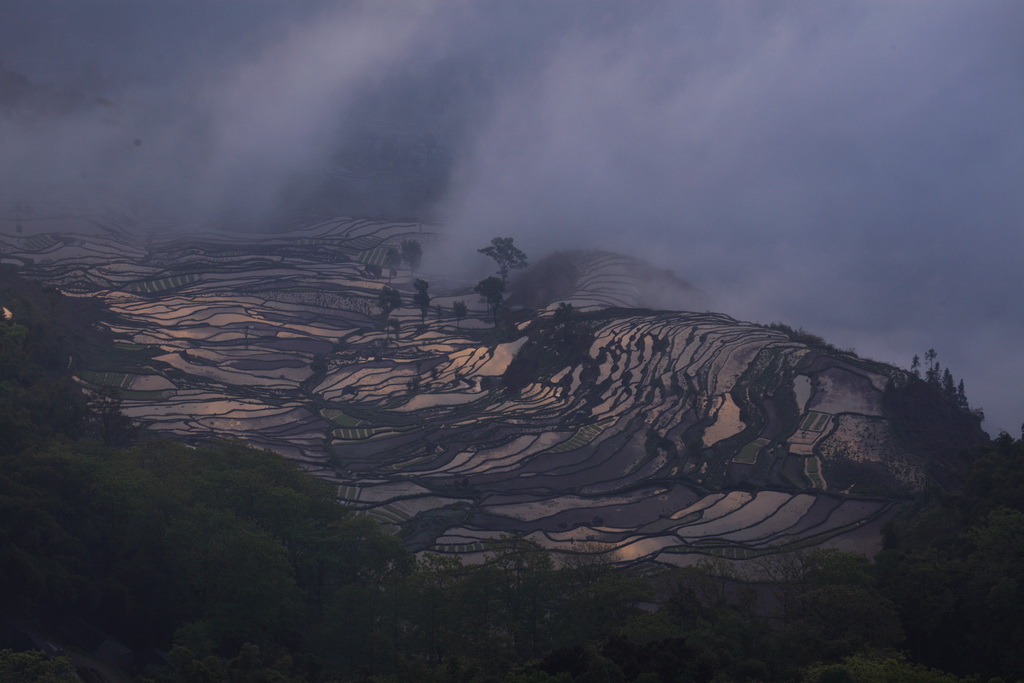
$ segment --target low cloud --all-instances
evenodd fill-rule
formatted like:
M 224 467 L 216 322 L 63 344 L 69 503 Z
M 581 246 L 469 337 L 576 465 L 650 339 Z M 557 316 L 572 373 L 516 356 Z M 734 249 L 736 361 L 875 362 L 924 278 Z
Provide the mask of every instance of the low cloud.
M 109 200 L 129 202 L 157 214 L 195 222 L 226 221 L 239 224 L 277 213 L 285 191 L 305 179 L 319 179 L 352 121 L 352 112 L 385 77 L 411 64 L 432 60 L 446 42 L 447 23 L 434 20 L 437 11 L 428 5 L 378 6 L 314 4 L 288 13 L 266 3 L 253 5 L 264 14 L 245 18 L 249 4 L 183 2 L 180 10 L 197 12 L 192 21 L 170 22 L 165 33 L 136 2 L 91 4 L 100 11 L 82 17 L 81 31 L 92 36 L 100 48 L 77 44 L 78 54 L 65 47 L 46 54 L 29 42 L 5 67 L 12 78 L 28 78 L 30 92 L 11 92 L 0 120 L 0 153 L 4 159 L 0 177 L 8 195 L 56 192 L 96 193 Z M 50 40 L 72 31 L 66 24 L 50 25 L 35 15 L 46 10 L 22 7 Z M 154 44 L 146 45 L 120 34 L 137 30 L 153 35 Z M 79 64 L 94 61 L 94 69 L 111 77 L 85 78 Z M 231 19 L 245 19 L 247 32 L 231 26 Z M 170 20 L 162 9 L 154 8 L 160 19 Z M 434 26 L 430 35 L 421 30 L 424 25 Z
M 528 252 L 552 247 L 597 246 L 625 251 L 673 269 L 715 295 L 726 311 L 748 320 L 786 320 L 868 355 L 907 366 L 912 355 L 933 347 L 966 384 L 975 403 L 985 407 L 995 429 L 1010 429 L 1024 414 L 1024 404 L 1009 396 L 990 367 L 1020 368 L 1024 294 L 1016 273 L 1024 242 L 1024 126 L 1024 54 L 1011 26 L 1023 19 L 1021 7 L 1007 3 L 908 3 L 649 5 L 628 22 L 566 34 L 540 70 L 504 88 L 475 146 L 462 160 L 447 207 L 447 223 L 471 236 L 483 230 L 518 235 Z
M 0 10 L 0 56 L 9 72 L 29 77 L 39 97 L 13 104 L 0 97 L 0 181 L 7 196 L 36 192 L 109 197 L 182 222 L 272 226 L 284 212 L 314 208 L 439 218 L 453 236 L 444 256 L 471 269 L 481 259 L 474 251 L 496 235 L 511 235 L 531 255 L 573 247 L 616 249 L 670 269 L 705 290 L 731 315 L 758 321 L 782 320 L 874 357 L 907 365 L 911 356 L 934 347 L 990 417 L 988 428 L 1014 430 L 1024 416 L 1024 403 L 1007 388 L 1024 384 L 1024 288 L 1017 282 L 1024 245 L 1024 44 L 1019 39 L 1024 7 L 1013 0 L 976 2 L 702 3 L 657 2 L 287 3 L 257 0 L 248 3 L 15 0 Z M 340 147 L 403 145 L 416 148 L 366 182 L 390 181 L 403 201 L 367 199 L 332 175 Z M 366 144 L 367 130 L 389 131 Z

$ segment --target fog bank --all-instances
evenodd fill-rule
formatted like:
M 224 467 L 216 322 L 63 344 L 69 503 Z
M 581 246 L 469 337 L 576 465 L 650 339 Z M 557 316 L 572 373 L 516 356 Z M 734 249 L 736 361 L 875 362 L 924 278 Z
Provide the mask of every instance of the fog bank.
M 444 257 L 471 270 L 490 236 L 509 235 L 531 255 L 578 246 L 622 251 L 678 273 L 715 297 L 723 311 L 744 319 L 800 325 L 840 346 L 904 366 L 931 347 L 965 384 L 972 403 L 986 409 L 989 429 L 1016 432 L 1024 415 L 1024 288 L 1017 282 L 1024 245 L 1024 73 L 1024 6 L 1016 2 L 711 2 L 241 3 L 17 0 L 0 7 L 0 179 L 4 197 L 73 195 L 131 205 L 138 212 L 196 226 L 226 221 L 241 229 L 266 229 L 295 214 L 336 211 L 441 220 L 453 237 Z

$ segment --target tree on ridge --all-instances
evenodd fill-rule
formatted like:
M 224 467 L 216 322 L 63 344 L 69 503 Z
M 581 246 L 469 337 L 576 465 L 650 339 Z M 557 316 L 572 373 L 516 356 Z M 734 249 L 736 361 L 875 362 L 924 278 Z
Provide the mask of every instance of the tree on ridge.
M 511 237 L 494 237 L 490 246 L 477 250 L 482 254 L 491 258 L 496 262 L 502 283 L 506 282 L 509 271 L 528 267 L 527 255 L 515 246 Z
M 401 242 L 400 248 L 401 252 L 401 260 L 407 264 L 411 271 L 417 271 L 422 259 L 422 248 L 419 242 L 414 239 L 406 239 Z
M 400 292 L 396 289 L 386 286 L 380 290 L 377 298 L 378 304 L 382 308 L 383 321 L 385 328 L 386 338 L 390 338 L 390 328 L 388 319 L 392 311 L 402 306 L 402 301 Z
M 419 307 L 421 311 L 421 325 L 425 325 L 425 318 L 430 305 L 431 298 L 428 292 L 429 283 L 422 279 L 418 278 L 414 281 L 413 285 L 416 292 L 413 297 L 413 303 Z
M 386 253 L 385 258 L 385 266 L 388 268 L 389 274 L 388 280 L 390 285 L 391 280 L 397 273 L 397 271 L 402 262 L 402 258 L 398 250 L 394 248 L 389 248 Z
M 493 316 L 494 325 L 497 326 L 497 318 L 498 312 L 504 300 L 505 285 L 505 281 L 495 276 L 491 276 L 478 283 L 474 290 L 482 299 L 486 301 L 492 312 Z
M 458 300 L 453 303 L 452 310 L 453 315 L 456 319 L 457 323 L 457 329 L 460 329 L 461 320 L 467 317 L 468 312 L 467 303 L 463 300 Z

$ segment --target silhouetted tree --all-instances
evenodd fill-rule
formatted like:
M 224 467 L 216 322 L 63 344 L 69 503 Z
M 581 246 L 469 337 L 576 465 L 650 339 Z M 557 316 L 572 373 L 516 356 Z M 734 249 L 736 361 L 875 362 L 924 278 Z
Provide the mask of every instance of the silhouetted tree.
M 497 320 L 498 312 L 504 300 L 505 284 L 505 280 L 491 276 L 478 283 L 474 290 L 488 305 L 492 311 L 494 324 L 497 325 Z
M 428 292 L 429 283 L 422 279 L 418 278 L 414 281 L 413 285 L 416 292 L 413 297 L 413 303 L 419 307 L 421 311 L 421 324 L 425 324 L 425 318 L 430 305 L 431 298 Z
M 407 264 L 411 271 L 415 271 L 419 268 L 422 258 L 422 248 L 419 242 L 414 239 L 407 239 L 402 241 L 401 246 L 401 260 Z
M 510 270 L 525 268 L 528 264 L 526 255 L 514 245 L 512 237 L 503 238 L 497 237 L 492 239 L 491 245 L 477 251 L 491 258 L 496 262 L 502 283 L 506 281 Z
M 402 262 L 402 258 L 398 250 L 393 248 L 389 248 L 385 256 L 385 265 L 389 271 L 389 284 L 392 278 L 397 274 L 397 270 L 400 266 Z
M 940 367 L 936 360 L 937 356 L 937 352 L 933 349 L 929 349 L 925 355 L 926 368 L 925 377 L 927 382 L 931 384 L 938 385 L 940 377 Z
M 457 322 L 457 328 L 460 328 L 461 320 L 467 316 L 468 310 L 465 301 L 461 300 L 456 300 L 453 304 L 452 310 Z
M 942 386 L 945 396 L 949 399 L 955 402 L 957 397 L 956 388 L 952 374 L 947 366 L 944 370 L 942 378 Z
M 402 306 L 402 302 L 401 295 L 399 291 L 390 287 L 385 286 L 380 291 L 377 298 L 378 304 L 383 310 L 385 319 L 389 316 L 392 311 Z
M 400 292 L 396 289 L 386 286 L 378 293 L 378 304 L 382 310 L 382 317 L 385 328 L 386 338 L 390 338 L 390 332 L 391 328 L 388 322 L 388 319 L 392 311 L 402 306 L 402 301 Z

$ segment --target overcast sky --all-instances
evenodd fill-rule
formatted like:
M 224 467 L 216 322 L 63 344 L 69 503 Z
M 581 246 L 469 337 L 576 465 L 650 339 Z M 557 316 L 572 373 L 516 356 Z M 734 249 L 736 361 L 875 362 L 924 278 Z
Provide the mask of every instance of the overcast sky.
M 493 235 L 511 235 L 529 254 L 576 246 L 617 249 L 672 269 L 713 296 L 722 310 L 744 320 L 788 322 L 870 357 L 903 365 L 933 346 L 989 417 L 986 428 L 1018 434 L 1024 413 L 1024 4 L 1016 0 L 860 2 L 493 2 L 343 3 L 266 1 L 6 0 L 0 6 L 0 58 L 7 69 L 46 87 L 50 100 L 0 108 L 0 182 L 7 193 L 35 191 L 39 187 L 116 188 L 160 210 L 206 217 L 228 213 L 254 220 L 274 210 L 279 195 L 330 163 L 333 145 L 371 117 L 389 118 L 439 132 L 447 148 L 446 193 L 434 209 L 469 259 Z

